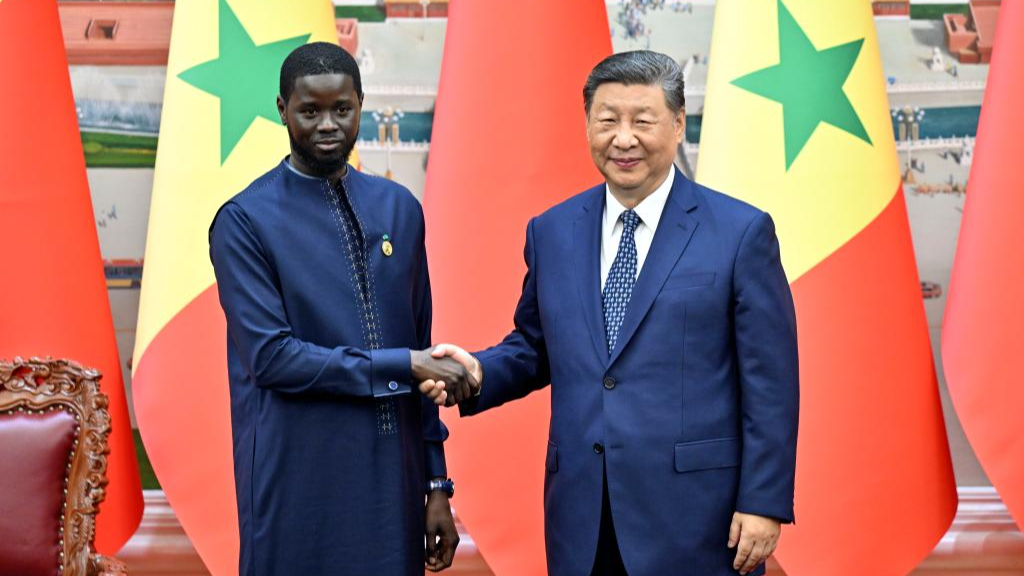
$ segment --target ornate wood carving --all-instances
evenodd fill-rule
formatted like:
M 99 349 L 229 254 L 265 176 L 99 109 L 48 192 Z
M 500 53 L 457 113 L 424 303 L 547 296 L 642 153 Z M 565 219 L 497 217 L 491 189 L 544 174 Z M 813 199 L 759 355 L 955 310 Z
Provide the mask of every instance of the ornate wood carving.
M 40 414 L 55 410 L 64 410 L 71 414 L 78 424 L 66 478 L 64 509 L 58 530 L 61 534 L 63 576 L 93 576 L 105 571 L 115 575 L 117 562 L 110 563 L 93 555 L 95 520 L 99 505 L 105 498 L 107 455 L 109 451 L 107 440 L 110 430 L 108 399 L 99 389 L 100 373 L 71 361 L 35 358 L 27 360 L 15 358 L 13 362 L 0 361 L 0 412 L 20 412 Z

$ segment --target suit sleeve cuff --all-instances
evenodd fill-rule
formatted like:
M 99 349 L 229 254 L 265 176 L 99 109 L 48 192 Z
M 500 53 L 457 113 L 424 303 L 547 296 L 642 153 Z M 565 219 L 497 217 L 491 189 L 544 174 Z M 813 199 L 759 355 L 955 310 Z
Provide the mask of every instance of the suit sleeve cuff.
M 795 517 L 792 506 L 775 506 L 765 503 L 752 502 L 741 497 L 737 502 L 736 511 L 741 513 L 771 518 L 778 521 L 783 524 L 795 524 Z
M 489 349 L 483 351 L 471 353 L 480 363 L 483 374 L 483 381 L 480 393 L 475 396 L 470 398 L 459 404 L 460 417 L 474 416 L 490 407 L 490 399 L 493 395 L 493 388 L 496 384 L 496 376 L 493 375 L 499 372 L 493 365 L 492 359 L 497 355 L 493 350 Z
M 409 348 L 395 348 L 393 349 L 379 349 L 370 351 L 371 361 L 371 391 L 373 396 L 378 398 L 411 393 L 411 360 Z
M 448 476 L 443 443 L 438 441 L 428 441 L 424 443 L 425 449 L 425 463 L 426 479 L 441 478 L 447 478 Z

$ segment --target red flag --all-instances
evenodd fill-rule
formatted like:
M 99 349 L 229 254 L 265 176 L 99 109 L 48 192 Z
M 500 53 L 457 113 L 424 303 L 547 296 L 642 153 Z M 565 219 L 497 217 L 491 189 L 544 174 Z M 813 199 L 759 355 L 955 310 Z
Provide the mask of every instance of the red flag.
M 528 219 L 554 204 L 600 181 L 601 177 L 592 164 L 586 139 L 582 88 L 589 70 L 612 51 L 605 3 L 593 0 L 495 0 L 486 2 L 460 1 L 451 3 L 426 186 L 425 203 L 434 300 L 434 341 L 450 341 L 473 350 L 498 342 L 510 329 L 525 270 L 522 253 Z M 500 575 L 545 573 L 542 494 L 543 462 L 549 418 L 549 396 L 546 391 L 479 417 L 460 421 L 455 411 L 443 414 L 453 434 L 446 445 L 450 472 L 460 486 L 455 508 L 488 564 Z
M 143 503 L 121 371 L 97 236 L 56 0 L 1 0 L 0 9 L 0 109 L 0 239 L 6 276 L 0 296 L 0 358 L 43 356 L 69 358 L 103 372 L 102 391 L 109 397 L 112 422 L 107 474 L 109 482 L 97 522 L 96 547 L 101 553 L 114 554 L 132 536 L 142 516 Z
M 1020 383 L 1024 367 L 1019 332 L 1024 320 L 1024 300 L 1019 299 L 1024 280 L 1024 227 L 1020 226 L 1024 208 L 1024 173 L 1020 168 L 1020 134 L 1024 133 L 1024 111 L 1019 102 L 1024 87 L 1024 3 L 1002 2 L 970 179 L 943 327 L 942 354 L 949 390 L 964 430 L 983 467 L 1019 526 L 1024 528 L 1024 436 L 1021 432 L 1021 416 L 1024 411 L 1024 386 Z

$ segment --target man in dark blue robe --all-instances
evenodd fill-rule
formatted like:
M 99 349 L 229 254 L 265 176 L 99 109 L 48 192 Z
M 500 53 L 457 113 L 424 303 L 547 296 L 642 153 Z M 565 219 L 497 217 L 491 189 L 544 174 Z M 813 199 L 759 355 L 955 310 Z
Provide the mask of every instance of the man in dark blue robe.
M 424 569 L 441 570 L 450 565 L 458 540 L 448 501 L 453 486 L 447 477 L 443 446 L 447 434 L 434 405 L 415 388 L 424 379 L 444 380 L 452 394 L 469 393 L 471 376 L 455 362 L 441 363 L 422 350 L 430 347 L 431 301 L 421 205 L 407 189 L 390 181 L 348 169 L 346 162 L 358 132 L 362 93 L 359 72 L 352 57 L 337 46 L 319 43 L 300 47 L 284 61 L 278 107 L 291 139 L 292 154 L 221 207 L 210 229 L 211 254 L 228 328 L 228 352 L 236 489 L 239 514 L 241 575 L 421 575 Z

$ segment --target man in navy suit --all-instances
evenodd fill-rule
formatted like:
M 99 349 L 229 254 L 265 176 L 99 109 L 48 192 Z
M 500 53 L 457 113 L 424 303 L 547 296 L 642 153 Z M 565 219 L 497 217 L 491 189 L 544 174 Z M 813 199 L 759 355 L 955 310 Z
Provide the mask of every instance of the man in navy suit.
M 551 576 L 624 575 L 636 576 L 761 574 L 780 537 L 780 524 L 792 522 L 798 411 L 798 368 L 795 312 L 772 220 L 762 211 L 686 179 L 672 164 L 685 130 L 682 69 L 671 58 L 648 50 L 612 55 L 594 67 L 583 90 L 592 159 L 607 181 L 546 211 L 528 224 L 525 253 L 528 270 L 515 316 L 515 330 L 498 345 L 473 355 L 453 345 L 441 345 L 434 354 L 455 356 L 482 384 L 481 394 L 460 404 L 462 415 L 475 415 L 551 384 L 551 422 L 546 461 L 545 512 L 548 569 Z M 447 398 L 442 384 L 427 380 L 419 388 L 439 404 Z

